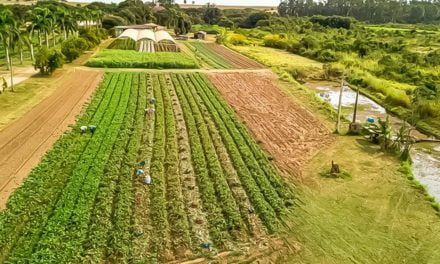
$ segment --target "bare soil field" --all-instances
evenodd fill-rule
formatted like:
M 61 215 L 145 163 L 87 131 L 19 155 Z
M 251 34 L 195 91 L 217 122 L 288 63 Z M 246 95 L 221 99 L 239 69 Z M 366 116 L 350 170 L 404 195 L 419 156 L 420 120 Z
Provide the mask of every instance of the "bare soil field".
M 265 73 L 260 72 L 256 73 L 214 73 L 208 74 L 210 79 L 216 86 L 222 95 L 235 110 L 254 135 L 254 136 L 271 155 L 280 168 L 297 176 L 301 176 L 301 169 L 311 158 L 321 148 L 332 142 L 333 138 L 330 131 L 311 113 L 304 108 L 296 104 L 276 86 L 272 73 L 267 72 Z
M 219 56 L 227 61 L 237 68 L 242 69 L 255 69 L 264 68 L 264 66 L 257 62 L 228 48 L 225 47 L 214 43 L 207 44 L 208 48 Z
M 0 132 L 0 209 L 4 208 L 9 195 L 19 186 L 34 166 L 37 165 L 43 155 L 75 120 L 76 115 L 80 113 L 83 104 L 90 96 L 97 86 L 101 79 L 102 74 L 100 71 L 84 70 L 77 70 L 65 75 L 59 79 L 57 84 L 58 88 L 52 95 L 48 97 L 23 116 L 12 123 Z

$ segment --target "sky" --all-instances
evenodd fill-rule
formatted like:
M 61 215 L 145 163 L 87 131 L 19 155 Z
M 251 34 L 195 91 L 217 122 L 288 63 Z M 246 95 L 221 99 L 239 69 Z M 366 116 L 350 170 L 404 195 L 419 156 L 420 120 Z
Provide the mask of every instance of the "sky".
M 205 4 L 208 2 L 214 3 L 218 5 L 222 5 L 255 6 L 276 6 L 279 4 L 280 0 L 194 0 L 196 5 Z M 88 2 L 99 1 L 109 3 L 114 2 L 116 3 L 121 1 L 119 0 L 75 0 L 75 2 Z M 177 3 L 183 3 L 183 0 L 176 0 Z M 187 0 L 187 3 L 191 3 L 193 1 L 191 0 Z

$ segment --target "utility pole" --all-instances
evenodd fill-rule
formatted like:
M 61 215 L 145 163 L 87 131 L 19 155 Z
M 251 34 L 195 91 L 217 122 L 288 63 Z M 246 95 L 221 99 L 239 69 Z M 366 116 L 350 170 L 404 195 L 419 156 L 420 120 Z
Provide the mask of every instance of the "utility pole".
M 358 102 L 359 92 L 359 87 L 358 85 L 357 90 L 355 102 L 353 117 L 352 123 L 354 123 L 352 124 L 356 123 L 357 111 Z
M 340 133 L 339 129 L 340 127 L 341 112 L 342 108 L 343 89 L 344 87 L 344 75 L 343 73 L 341 80 L 340 92 L 338 106 L 337 118 L 336 127 L 336 133 Z

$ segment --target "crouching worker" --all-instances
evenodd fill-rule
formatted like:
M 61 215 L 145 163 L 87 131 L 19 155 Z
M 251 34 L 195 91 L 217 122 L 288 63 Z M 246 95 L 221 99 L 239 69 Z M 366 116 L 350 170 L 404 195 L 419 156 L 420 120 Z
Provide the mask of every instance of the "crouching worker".
M 153 184 L 152 183 L 152 181 L 150 175 L 147 174 L 144 178 L 144 184 L 149 185 Z
M 87 132 L 87 128 L 89 127 L 85 126 L 81 126 L 80 129 L 81 134 L 83 134 Z
M 96 126 L 94 125 L 90 125 L 89 128 L 92 134 L 94 134 L 96 130 Z

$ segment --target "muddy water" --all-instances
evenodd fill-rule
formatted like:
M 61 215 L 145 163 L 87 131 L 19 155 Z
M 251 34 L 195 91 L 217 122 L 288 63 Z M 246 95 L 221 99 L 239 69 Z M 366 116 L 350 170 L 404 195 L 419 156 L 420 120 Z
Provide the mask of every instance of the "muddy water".
M 435 197 L 438 202 L 440 202 L 440 143 L 418 143 L 412 148 L 411 155 L 413 162 L 413 174 L 422 184 L 426 186 L 430 194 Z M 306 82 L 305 86 L 314 90 L 317 96 L 324 100 L 329 102 L 337 110 L 339 100 L 340 88 L 340 84 L 335 82 L 323 81 Z M 359 122 L 366 122 L 368 117 L 372 117 L 376 120 L 380 119 L 385 120 L 387 115 L 386 110 L 381 106 L 367 97 L 359 94 L 357 115 L 356 120 Z M 353 112 L 356 95 L 356 92 L 352 90 L 348 87 L 344 87 L 343 91 L 342 106 L 344 116 L 351 120 L 353 117 Z M 399 128 L 404 122 L 398 118 L 393 116 L 389 116 L 389 120 L 394 128 Z M 419 139 L 425 139 L 430 137 L 413 129 L 412 135 Z

